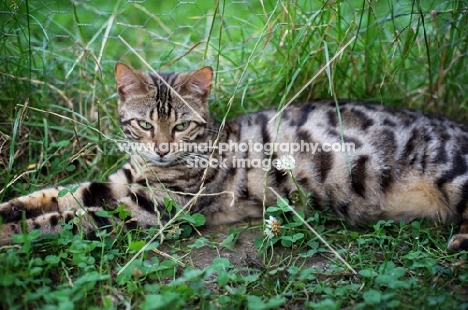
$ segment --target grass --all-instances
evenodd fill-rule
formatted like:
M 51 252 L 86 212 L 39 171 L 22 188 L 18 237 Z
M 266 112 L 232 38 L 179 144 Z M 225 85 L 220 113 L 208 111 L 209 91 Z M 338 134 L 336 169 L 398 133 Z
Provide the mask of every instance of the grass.
M 465 123 L 468 104 L 468 3 L 464 1 L 307 1 L 197 1 L 189 2 L 167 1 L 129 2 L 124 1 L 56 2 L 2 0 L 0 50 L 0 164 L 1 202 L 53 184 L 69 184 L 87 180 L 103 180 L 126 160 L 109 150 L 109 141 L 122 138 L 118 123 L 113 72 L 115 61 L 123 61 L 139 69 L 145 69 L 142 63 L 117 37 L 122 36 L 156 69 L 180 71 L 211 65 L 217 71 L 211 101 L 211 112 L 219 119 L 287 103 L 351 38 L 356 38 L 298 97 L 297 102 L 324 97 L 359 98 L 396 106 L 416 108 L 447 115 Z M 267 214 L 281 219 L 282 234 L 270 240 L 264 239 L 261 223 L 250 227 L 237 226 L 210 234 L 200 227 L 203 222 L 198 216 L 180 218 L 165 235 L 167 240 L 157 239 L 132 261 L 155 231 L 123 232 L 116 226 L 114 233 L 102 233 L 94 241 L 73 234 L 67 224 L 61 234 L 38 240 L 36 231 L 13 246 L 0 248 L 0 291 L 2 308 L 107 309 L 129 307 L 146 309 L 165 308 L 246 308 L 257 309 L 286 308 L 378 308 L 439 309 L 468 308 L 468 283 L 467 254 L 446 251 L 446 242 L 456 227 L 414 221 L 410 224 L 381 221 L 367 227 L 350 227 L 326 212 L 314 212 L 308 221 L 359 274 L 354 274 L 342 263 L 279 201 L 277 206 L 269 206 Z

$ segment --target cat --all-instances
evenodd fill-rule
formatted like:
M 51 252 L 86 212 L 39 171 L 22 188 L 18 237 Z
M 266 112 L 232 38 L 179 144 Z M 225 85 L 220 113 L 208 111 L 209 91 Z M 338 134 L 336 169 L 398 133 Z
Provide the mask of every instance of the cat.
M 128 229 L 155 227 L 168 221 L 171 216 L 164 206 L 164 197 L 169 197 L 182 207 L 191 202 L 189 211 L 204 214 L 207 224 L 230 223 L 263 216 L 263 206 L 274 205 L 279 195 L 290 198 L 297 193 L 297 188 L 289 173 L 277 168 L 286 155 L 292 155 L 296 167 L 289 167 L 313 208 L 321 209 L 329 207 L 351 224 L 361 224 L 381 220 L 409 221 L 418 218 L 461 224 L 460 232 L 449 239 L 448 248 L 454 250 L 468 250 L 468 127 L 445 118 L 407 109 L 396 109 L 350 100 L 339 100 L 339 116 L 335 100 L 320 100 L 287 106 L 278 117 L 274 108 L 240 116 L 225 122 L 219 122 L 210 116 L 208 101 L 213 79 L 213 70 L 209 67 L 185 73 L 146 73 L 134 70 L 119 61 L 115 67 L 115 74 L 121 127 L 130 142 L 145 146 L 105 182 L 82 182 L 74 192 L 63 192 L 63 187 L 49 188 L 0 204 L 2 243 L 9 243 L 12 235 L 21 233 L 23 211 L 26 230 L 41 229 L 43 233 L 56 233 L 62 229 L 61 222 L 68 222 L 79 214 L 88 219 L 83 223 L 85 231 L 119 222 Z M 132 213 L 125 219 L 98 216 L 98 211 L 115 209 L 122 205 Z

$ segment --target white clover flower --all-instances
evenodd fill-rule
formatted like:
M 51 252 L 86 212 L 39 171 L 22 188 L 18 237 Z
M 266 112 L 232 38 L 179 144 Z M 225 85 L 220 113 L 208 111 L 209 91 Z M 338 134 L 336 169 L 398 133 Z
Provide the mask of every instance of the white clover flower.
M 275 236 L 273 232 L 268 228 L 267 227 L 264 231 L 264 233 L 268 239 L 272 239 Z
M 295 160 L 293 156 L 291 155 L 282 155 L 275 165 L 278 170 L 285 170 L 283 171 L 289 170 L 293 170 L 295 166 Z
M 269 219 L 266 219 L 265 221 L 267 225 L 267 227 L 271 229 L 273 225 L 273 223 L 278 221 L 275 217 L 271 216 L 270 215 Z
M 277 236 L 281 234 L 281 224 L 275 217 L 271 216 L 270 215 L 269 219 L 265 220 L 266 224 L 266 229 L 265 227 L 264 233 L 268 239 L 272 239 L 275 236 Z
M 80 218 L 84 216 L 86 213 L 86 211 L 82 209 L 77 210 L 75 212 L 76 216 Z

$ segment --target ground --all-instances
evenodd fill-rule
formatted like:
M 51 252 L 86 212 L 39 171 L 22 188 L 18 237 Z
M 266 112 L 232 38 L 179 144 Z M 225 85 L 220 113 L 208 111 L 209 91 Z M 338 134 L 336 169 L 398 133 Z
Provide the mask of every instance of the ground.
M 198 231 L 193 233 L 196 236 L 203 237 L 209 240 L 209 242 L 200 247 L 192 247 L 189 254 L 183 258 L 182 262 L 187 266 L 202 269 L 208 266 L 212 265 L 214 259 L 219 257 L 228 259 L 236 268 L 253 268 L 263 270 L 282 264 L 285 257 L 297 255 L 298 253 L 308 251 L 303 249 L 299 250 L 295 247 L 290 248 L 281 246 L 279 244 L 274 246 L 274 253 L 271 253 L 271 259 L 265 264 L 263 255 L 254 244 L 256 239 L 265 237 L 263 233 L 261 223 L 256 221 L 256 223 L 246 224 L 214 225 L 201 227 Z M 333 253 L 322 253 L 301 259 L 301 263 L 302 267 L 311 268 L 319 268 L 326 269 L 329 265 L 328 260 L 335 260 Z M 177 246 L 168 242 L 163 243 L 159 250 L 165 253 L 175 252 L 193 244 L 193 238 L 188 238 L 177 242 Z M 224 240 L 229 237 L 230 233 L 234 229 L 238 234 L 234 241 L 229 243 L 229 247 L 221 246 Z

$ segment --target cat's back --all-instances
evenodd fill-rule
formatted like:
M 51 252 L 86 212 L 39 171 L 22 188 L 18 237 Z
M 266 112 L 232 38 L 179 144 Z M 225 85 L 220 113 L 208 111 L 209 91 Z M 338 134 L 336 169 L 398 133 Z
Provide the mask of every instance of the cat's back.
M 311 102 L 291 105 L 287 107 L 280 113 L 274 108 L 264 110 L 254 113 L 243 115 L 234 120 L 238 127 L 243 129 L 238 136 L 240 140 L 260 138 L 265 142 L 293 142 L 298 139 L 311 140 L 318 142 L 345 142 L 354 143 L 357 148 L 369 146 L 369 151 L 378 151 L 383 148 L 386 152 L 411 157 L 412 152 L 422 147 L 428 147 L 426 156 L 439 159 L 439 164 L 443 164 L 447 160 L 446 153 L 454 151 L 468 154 L 468 127 L 442 116 L 430 114 L 417 110 L 392 108 L 370 103 L 351 101 L 318 100 Z M 438 149 L 435 156 L 433 147 Z
M 468 145 L 468 128 L 447 118 L 409 109 L 396 109 L 373 104 L 349 101 L 338 101 L 339 114 L 334 100 L 320 100 L 308 103 L 290 105 L 278 116 L 275 108 L 239 117 L 235 121 L 239 128 L 238 141 L 264 144 L 263 152 L 251 152 L 248 156 L 252 158 L 267 158 L 278 159 L 285 155 L 291 155 L 296 159 L 295 177 L 311 196 L 312 203 L 320 207 L 330 206 L 351 222 L 371 221 L 378 218 L 407 219 L 414 217 L 427 217 L 435 220 L 439 217 L 444 220 L 456 220 L 468 201 L 468 167 L 467 163 Z M 288 196 L 294 187 L 292 182 L 272 169 L 269 182 L 283 195 Z

